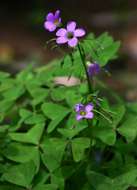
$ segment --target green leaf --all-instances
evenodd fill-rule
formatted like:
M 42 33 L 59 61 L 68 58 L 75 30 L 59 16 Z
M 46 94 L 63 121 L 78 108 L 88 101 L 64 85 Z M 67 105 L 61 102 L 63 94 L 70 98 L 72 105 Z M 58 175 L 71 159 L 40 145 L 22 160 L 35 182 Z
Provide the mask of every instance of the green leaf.
M 45 165 L 49 170 L 51 172 L 60 167 L 60 166 L 65 149 L 67 142 L 62 139 L 54 138 L 52 138 L 48 139 L 48 138 L 44 140 L 42 144 L 42 150 L 45 152 L 42 154 L 42 158 L 43 162 Z
M 135 182 L 137 174 L 137 169 L 131 169 L 131 170 L 114 178 L 110 178 L 106 176 L 99 173 L 97 173 L 93 171 L 88 171 L 87 174 L 88 180 L 91 185 L 96 189 L 94 190 L 125 190 L 129 188 L 127 187 L 131 187 L 131 185 Z
M 85 150 L 86 149 L 90 147 L 90 139 L 85 137 L 81 138 L 83 137 L 79 138 L 76 138 L 72 140 L 71 145 L 72 143 L 72 148 L 73 158 L 75 162 L 78 162 L 83 159 Z
M 84 84 L 80 84 L 79 89 L 78 89 L 80 94 L 87 94 L 88 92 L 88 87 L 86 83 L 82 83 Z
M 37 186 L 38 185 L 42 185 L 46 183 L 49 179 L 50 178 L 50 174 L 44 167 L 40 167 L 39 171 L 36 176 L 35 179 L 34 185 Z
M 60 115 L 64 115 L 61 117 L 64 118 L 70 111 L 70 109 L 57 104 L 51 103 L 44 103 L 42 106 L 42 110 L 45 115 L 49 118 L 53 120 L 53 119 L 57 119 L 55 118 L 62 116 Z
M 120 42 L 116 42 L 114 43 L 107 46 L 109 47 L 105 47 L 102 53 L 100 50 L 98 54 L 99 59 L 98 57 L 98 59 L 101 64 L 101 66 L 107 65 L 105 64 L 110 60 L 114 58 L 115 54 L 119 48 L 120 46 Z
M 116 140 L 116 133 L 114 129 L 109 127 L 110 126 L 97 126 L 92 128 L 92 133 L 95 138 L 98 138 L 103 142 L 108 145 L 114 145 Z
M 58 186 L 53 184 L 41 184 L 43 185 L 38 185 L 31 190 L 57 190 L 58 188 Z
M 60 59 L 55 59 L 50 62 L 51 63 L 45 64 L 47 65 L 40 68 L 38 68 L 36 69 L 37 73 L 36 77 L 38 81 L 39 81 L 43 84 L 46 84 L 46 86 L 48 82 L 49 83 L 53 78 L 53 73 L 57 70 L 55 69 L 59 68 L 60 64 Z M 51 83 L 50 84 L 51 86 Z
M 31 161 L 26 163 L 13 166 L 10 167 L 8 171 L 3 174 L 2 178 L 7 181 L 13 184 L 14 184 L 24 187 L 29 188 L 29 186 L 30 186 L 35 174 L 36 170 L 35 163 L 34 165 L 33 161 Z
M 126 110 L 124 105 L 115 105 L 117 106 L 113 106 L 112 111 L 114 112 L 113 117 L 112 127 L 115 129 L 121 121 L 123 118 L 125 114 Z
M 42 110 L 45 115 L 52 120 L 48 127 L 47 132 L 48 130 L 48 133 L 52 132 L 55 128 L 67 115 L 70 111 L 70 109 L 57 104 L 51 103 L 44 103 L 42 106 Z
M 88 171 L 87 174 L 88 180 L 91 185 L 96 189 L 94 190 L 120 190 L 115 185 L 111 179 L 99 173 L 97 173 L 93 171 Z
M 79 129 L 77 125 L 76 127 L 68 129 L 66 128 L 58 128 L 57 130 L 60 134 L 66 138 L 71 139 L 78 134 L 78 133 L 86 128 L 86 126 L 82 126 L 84 127 L 80 126 L 82 127 L 80 128 Z
M 20 96 L 24 94 L 25 90 L 25 88 L 19 84 L 19 86 L 17 83 L 16 85 L 7 90 L 3 93 L 4 98 L 9 101 L 18 99 Z
M 33 127 L 26 133 L 20 133 L 22 132 L 18 133 L 20 132 L 9 133 L 9 135 L 11 138 L 11 139 L 19 142 L 30 143 L 37 145 L 38 145 L 40 140 L 43 133 L 44 127 L 45 127 L 45 123 L 42 122 L 42 123 L 37 124 Z
M 128 111 L 135 113 L 137 113 L 137 102 L 133 102 L 135 103 L 128 103 L 127 105 Z
M 22 119 L 22 123 L 23 122 L 26 124 L 32 124 L 30 125 L 34 124 L 37 124 L 45 121 L 45 117 L 41 114 L 37 114 L 30 111 L 26 109 L 20 109 L 19 113 Z
M 4 119 L 4 113 L 0 113 L 0 124 Z
M 47 130 L 48 133 L 52 132 L 56 127 L 62 120 L 63 118 L 62 119 L 63 113 L 62 115 L 56 118 L 49 123 Z
M 97 38 L 97 42 L 96 44 L 98 48 L 97 51 L 99 63 L 101 63 L 102 67 L 103 66 L 110 60 L 113 59 L 118 50 L 120 46 L 120 42 L 114 42 L 111 36 L 110 36 L 106 33 L 103 34 Z M 99 46 L 101 47 L 98 47 Z
M 8 129 L 12 126 L 8 125 L 0 125 L 0 133 L 4 133 L 8 131 Z
M 66 127 L 62 128 L 58 128 L 57 130 L 62 136 L 66 138 L 71 139 L 75 136 L 77 135 L 86 128 L 88 127 L 87 122 L 88 121 L 83 120 L 80 122 L 77 121 L 74 114 L 71 114 L 69 118 L 68 119 L 67 124 L 66 122 Z
M 16 83 L 14 79 L 10 78 L 6 78 L 8 79 L 2 81 L 0 85 L 0 91 L 1 93 L 5 92 L 5 91 L 10 89 L 15 86 L 15 82 Z
M 55 171 L 53 171 L 55 172 L 51 174 L 51 183 L 53 184 L 57 184 L 59 190 L 64 190 L 65 186 L 64 188 L 65 184 L 64 176 L 62 175 L 62 171 L 60 168 L 58 169 Z
M 67 88 L 65 87 L 59 87 L 57 88 L 53 88 L 51 92 L 51 98 L 56 101 L 61 101 L 65 99 L 66 97 L 66 92 Z
M 22 108 L 19 110 L 19 114 L 23 120 L 24 120 L 31 116 L 32 114 L 32 112 L 26 109 Z
M 75 173 L 77 168 L 75 167 L 75 164 L 68 165 L 61 167 L 61 169 L 63 176 L 65 180 L 69 179 L 72 176 L 74 172 Z M 78 167 L 78 166 L 77 167 Z
M 40 157 L 38 148 L 33 146 L 24 145 L 19 143 L 12 143 L 10 144 L 5 148 L 4 149 L 2 152 L 7 159 L 8 157 L 8 159 L 16 162 L 23 163 L 27 162 L 31 160 L 33 160 L 37 168 L 39 168 L 40 161 Z
M 66 92 L 66 100 L 68 104 L 71 108 L 75 106 L 74 105 L 78 103 L 79 102 L 81 102 L 82 98 L 80 94 L 77 93 L 77 91 L 72 90 L 74 91 L 70 90 Z
M 119 190 L 124 190 L 129 188 L 130 186 L 131 188 L 132 183 L 133 185 L 136 180 L 137 174 L 137 169 L 135 168 L 131 169 L 130 167 L 129 171 L 115 178 L 114 179 L 115 185 L 116 183 L 119 188 Z
M 48 96 L 49 92 L 49 91 L 50 90 L 39 87 L 35 86 L 36 87 L 29 87 L 28 85 L 28 90 L 31 95 L 34 99 L 32 101 L 33 104 L 36 105 L 44 101 L 47 96 Z
M 7 112 L 14 104 L 14 102 L 9 100 L 3 100 L 1 101 L 0 102 L 0 113 Z
M 82 190 L 91 190 L 91 186 L 87 183 L 83 186 Z M 93 188 L 92 190 L 94 190 Z
M 0 81 L 2 81 L 9 77 L 11 75 L 9 73 L 0 71 Z
M 6 169 L 6 165 L 4 165 L 0 163 L 0 174 L 4 173 Z M 2 160 L 2 156 L 0 161 L 5 161 L 3 160 L 5 159 Z
M 33 78 L 32 70 L 33 66 L 32 64 L 29 64 L 27 67 L 16 75 L 16 80 L 20 82 L 21 83 L 26 84 L 24 83 L 28 83 L 29 80 L 30 82 Z
M 108 35 L 108 33 L 104 33 L 96 39 L 95 40 L 93 36 L 89 36 L 85 39 L 83 44 L 82 45 L 86 53 L 89 53 L 94 61 L 96 61 L 102 66 L 106 65 L 107 64 L 109 60 L 113 59 L 115 57 L 118 50 L 120 46 L 120 42 L 114 42 L 111 36 Z
M 3 190 L 26 190 L 24 188 L 18 187 L 14 185 L 10 185 L 12 184 L 8 185 L 0 185 L 0 189 Z
M 37 114 L 33 113 L 33 115 L 29 118 L 24 121 L 25 124 L 31 124 L 29 125 L 37 124 L 45 122 L 45 117 L 41 114 Z
M 121 135 L 125 137 L 128 142 L 131 142 L 136 138 L 137 134 L 137 116 L 133 114 L 126 114 L 126 115 L 123 122 L 117 130 Z

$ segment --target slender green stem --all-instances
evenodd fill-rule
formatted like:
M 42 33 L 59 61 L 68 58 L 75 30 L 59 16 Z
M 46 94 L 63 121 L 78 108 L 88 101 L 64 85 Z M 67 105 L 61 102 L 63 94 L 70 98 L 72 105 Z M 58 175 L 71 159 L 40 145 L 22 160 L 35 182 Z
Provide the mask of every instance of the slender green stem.
M 80 45 L 78 43 L 78 47 L 81 59 L 83 66 L 85 70 L 85 72 L 87 79 L 89 92 L 91 95 L 92 91 L 92 90 L 90 78 L 88 74 L 88 73 L 85 61 L 85 55 L 83 55 Z
M 94 109 L 93 111 L 99 114 L 104 118 L 110 123 L 112 123 L 112 121 L 102 113 Z

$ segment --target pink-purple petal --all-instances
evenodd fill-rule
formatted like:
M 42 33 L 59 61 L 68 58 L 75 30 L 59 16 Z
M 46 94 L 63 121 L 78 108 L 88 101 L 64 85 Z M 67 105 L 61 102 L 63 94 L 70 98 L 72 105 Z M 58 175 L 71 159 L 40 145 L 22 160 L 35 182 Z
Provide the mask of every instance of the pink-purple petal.
M 86 113 L 87 112 L 91 112 L 89 111 L 93 110 L 93 105 L 91 104 L 89 104 L 85 106 Z
M 56 26 L 53 22 L 49 21 L 46 21 L 44 24 L 45 29 L 50 30 L 48 31 L 52 32 L 56 30 Z
M 60 24 L 62 20 L 60 19 L 62 18 L 58 18 L 58 20 L 59 24 Z
M 59 37 L 56 39 L 56 43 L 59 44 L 63 44 L 67 42 L 69 40 L 65 37 Z
M 54 17 L 53 13 L 48 13 L 47 17 L 46 15 L 46 20 L 49 21 L 54 21 Z
M 60 14 L 60 10 L 57 10 L 55 13 L 55 19 L 59 18 Z
M 67 26 L 67 31 L 70 32 L 74 32 L 76 28 L 76 22 L 72 21 L 68 23 Z
M 88 69 L 87 70 L 90 77 L 94 77 L 93 76 L 98 74 L 100 72 L 100 68 L 99 64 L 95 63 L 91 63 L 88 65 Z
M 75 47 L 78 43 L 78 39 L 74 37 L 75 38 L 73 38 L 69 40 L 68 41 L 68 45 L 71 47 Z
M 67 31 L 66 29 L 62 28 L 60 29 L 56 32 L 56 36 L 61 36 L 61 37 L 66 35 Z
M 84 118 L 83 117 L 83 116 L 79 114 L 76 115 L 76 120 L 78 121 Z
M 89 112 L 83 117 L 87 119 L 92 119 L 94 116 L 93 112 Z
M 74 32 L 75 37 L 81 37 L 85 35 L 86 33 L 84 29 L 76 29 Z
M 81 111 L 84 106 L 84 105 L 80 103 L 81 104 L 76 104 L 75 107 L 75 111 L 77 112 Z

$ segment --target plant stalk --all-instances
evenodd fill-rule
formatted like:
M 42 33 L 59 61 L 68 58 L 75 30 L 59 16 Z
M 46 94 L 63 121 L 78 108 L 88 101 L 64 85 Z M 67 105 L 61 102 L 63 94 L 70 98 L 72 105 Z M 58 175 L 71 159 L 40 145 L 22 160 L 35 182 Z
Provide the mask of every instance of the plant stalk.
M 91 85 L 91 83 L 89 75 L 87 69 L 85 59 L 85 55 L 83 55 L 80 45 L 78 43 L 78 48 L 80 55 L 81 59 L 85 72 L 88 84 L 89 93 L 91 94 L 93 91 Z

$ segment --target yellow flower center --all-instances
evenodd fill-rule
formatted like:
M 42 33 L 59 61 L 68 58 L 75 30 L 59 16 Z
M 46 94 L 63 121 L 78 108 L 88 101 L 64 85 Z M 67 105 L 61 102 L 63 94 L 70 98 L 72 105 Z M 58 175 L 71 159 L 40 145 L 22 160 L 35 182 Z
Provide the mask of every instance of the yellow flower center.
M 81 110 L 80 115 L 85 116 L 86 114 L 86 112 L 84 111 L 82 111 Z
M 59 25 L 59 20 L 57 18 L 55 21 L 54 19 L 54 24 L 57 25 Z

